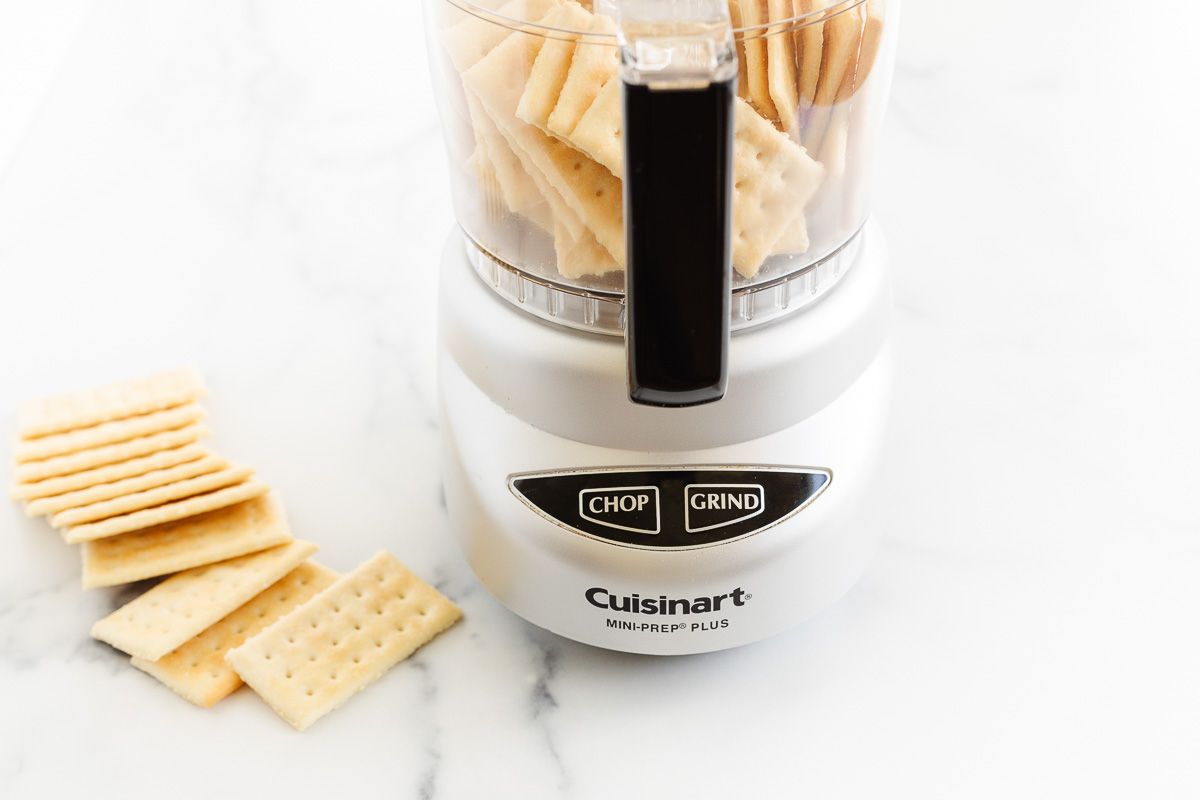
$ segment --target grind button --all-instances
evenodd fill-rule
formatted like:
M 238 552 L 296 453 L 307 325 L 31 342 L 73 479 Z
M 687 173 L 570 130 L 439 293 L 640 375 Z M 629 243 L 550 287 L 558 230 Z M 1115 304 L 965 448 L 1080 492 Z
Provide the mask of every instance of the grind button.
M 684 493 L 684 516 L 686 533 L 698 533 L 722 528 L 753 518 L 765 512 L 765 488 L 760 484 L 699 483 L 686 485 Z
M 610 528 L 644 534 L 658 534 L 661 530 L 661 518 L 659 504 L 659 490 L 657 486 L 627 486 L 621 487 L 595 488 L 579 490 L 578 514 L 582 519 Z

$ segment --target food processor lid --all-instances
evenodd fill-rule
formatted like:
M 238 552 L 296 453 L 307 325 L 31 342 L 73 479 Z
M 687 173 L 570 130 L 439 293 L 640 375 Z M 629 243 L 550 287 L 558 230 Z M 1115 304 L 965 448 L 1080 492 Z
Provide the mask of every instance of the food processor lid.
M 444 0 L 449 4 L 473 16 L 517 30 L 550 38 L 575 38 L 584 43 L 617 45 L 617 33 L 549 26 L 540 23 L 551 4 L 548 0 Z M 823 21 L 832 16 L 865 3 L 868 0 L 794 0 L 795 15 L 786 19 L 778 19 L 756 25 L 734 25 L 733 32 L 737 38 L 751 38 Z M 583 4 L 596 13 L 616 17 L 619 0 L 583 0 Z M 659 4 L 669 10 L 689 6 L 688 0 L 667 1 Z M 747 0 L 730 0 L 731 6 Z

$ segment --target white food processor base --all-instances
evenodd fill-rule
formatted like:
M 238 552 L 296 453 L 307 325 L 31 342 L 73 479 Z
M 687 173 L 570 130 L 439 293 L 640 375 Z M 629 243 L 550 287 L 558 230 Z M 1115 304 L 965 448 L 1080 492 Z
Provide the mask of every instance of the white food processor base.
M 731 342 L 729 388 L 726 399 L 692 409 L 663 409 L 634 405 L 626 397 L 624 344 L 618 337 L 591 334 L 540 321 L 497 296 L 470 267 L 457 232 L 447 242 L 441 273 L 439 372 L 444 485 L 451 525 L 467 561 L 484 586 L 505 606 L 532 623 L 571 639 L 614 650 L 650 654 L 689 654 L 740 646 L 792 627 L 840 598 L 860 577 L 875 550 L 880 531 L 860 521 L 880 459 L 891 385 L 888 332 L 890 297 L 882 236 L 868 224 L 852 267 L 820 301 L 777 322 L 736 332 Z M 809 487 L 785 508 L 773 496 L 776 481 L 796 478 Z

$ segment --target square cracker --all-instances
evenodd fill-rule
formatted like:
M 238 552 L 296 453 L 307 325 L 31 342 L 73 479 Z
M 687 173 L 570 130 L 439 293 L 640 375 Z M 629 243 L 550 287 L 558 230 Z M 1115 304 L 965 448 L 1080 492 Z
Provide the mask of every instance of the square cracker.
M 577 35 L 566 34 L 561 38 L 548 38 L 539 50 L 527 80 L 517 108 L 517 116 L 524 121 L 549 132 L 548 122 L 565 84 L 576 48 Z M 586 30 L 591 23 L 592 15 L 576 3 L 570 2 L 550 11 L 540 23 L 561 30 Z
M 568 71 L 545 127 L 551 133 L 567 140 L 571 133 L 595 98 L 600 88 L 618 71 L 619 61 L 618 49 L 614 44 L 584 39 L 576 44 Z M 598 15 L 593 17 L 588 27 L 588 33 L 601 36 L 615 34 L 616 26 L 611 18 Z
M 459 619 L 462 611 L 435 589 L 422 581 L 388 553 L 382 551 L 253 638 L 226 654 L 226 660 L 239 676 L 285 720 L 301 731 L 348 699 Z
M 154 452 L 149 455 L 66 475 L 58 476 L 35 482 L 14 484 L 9 491 L 14 499 L 31 500 L 56 496 L 161 470 L 207 457 L 209 452 L 200 445 L 190 444 L 177 448 Z
M 20 410 L 18 418 L 18 433 L 23 438 L 31 438 L 96 425 L 103 422 L 149 413 L 195 401 L 207 393 L 201 374 L 192 367 L 159 373 L 145 378 L 112 384 L 78 392 L 47 398 L 27 404 Z
M 249 480 L 241 483 L 154 507 L 142 509 L 96 521 L 71 526 L 64 529 L 64 538 L 69 544 L 106 538 L 155 526 L 241 503 L 267 493 L 270 487 L 258 480 Z M 204 481 L 203 477 L 194 480 Z
M 115 420 L 88 427 L 38 438 L 19 441 L 14 448 L 14 457 L 17 462 L 35 461 L 129 440 L 165 431 L 177 429 L 204 419 L 207 413 L 196 402 L 143 415 Z
M 242 685 L 242 679 L 225 663 L 225 654 L 262 630 L 291 610 L 336 581 L 338 573 L 314 562 L 308 561 L 303 563 L 220 621 L 156 661 L 133 657 L 132 665 L 154 677 L 188 701 L 202 707 L 210 707 Z
M 733 265 L 743 277 L 753 277 L 819 186 L 823 176 L 823 169 L 798 145 L 760 116 L 744 101 L 738 98 L 735 102 L 733 230 Z
M 61 511 L 53 516 L 50 521 L 52 526 L 59 529 L 90 523 L 139 511 L 160 507 L 172 502 L 204 494 L 242 483 L 250 478 L 254 471 L 250 467 L 230 465 L 225 468 L 136 492 L 130 493 Z
M 84 589 L 117 585 L 159 576 L 244 555 L 288 542 L 292 537 L 282 504 L 276 494 L 269 493 L 249 501 L 196 516 L 160 525 L 136 532 L 85 543 L 82 552 L 83 567 L 82 584 Z
M 228 462 L 223 458 L 215 455 L 207 455 L 200 458 L 126 478 L 104 483 L 100 483 L 77 490 L 32 500 L 24 507 L 28 515 L 51 515 L 70 509 L 93 504 L 219 471 L 228 466 Z
M 799 131 L 798 111 L 799 107 L 797 61 L 793 34 L 791 23 L 784 23 L 768 29 L 765 41 L 767 53 L 767 79 L 770 96 L 782 129 L 794 135 Z M 793 0 L 767 0 L 768 19 L 772 22 L 785 21 L 793 17 Z
M 280 546 L 221 562 L 191 569 L 171 576 L 93 625 L 90 635 L 136 657 L 155 662 L 218 622 L 290 572 L 317 550 L 316 545 L 302 541 L 293 541 Z
M 534 45 L 527 40 L 538 38 L 514 33 L 463 75 L 464 84 L 479 100 L 515 151 L 530 163 L 583 221 L 618 264 L 624 262 L 624 239 L 620 182 L 605 168 L 574 148 L 517 119 L 516 110 L 521 91 L 519 77 L 528 73 Z
M 17 482 L 26 483 L 42 481 L 46 479 L 75 473 L 148 455 L 163 450 L 174 449 L 197 441 L 208 434 L 207 428 L 199 424 L 192 424 L 179 429 L 161 432 L 123 442 L 101 446 L 39 461 L 32 461 L 17 465 L 14 471 Z

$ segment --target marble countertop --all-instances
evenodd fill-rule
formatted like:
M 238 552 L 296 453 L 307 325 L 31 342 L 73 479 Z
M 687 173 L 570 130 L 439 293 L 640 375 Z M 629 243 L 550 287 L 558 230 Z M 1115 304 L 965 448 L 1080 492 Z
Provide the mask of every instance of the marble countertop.
M 1200 339 L 1200 265 L 1195 244 L 1200 127 L 1191 78 L 1200 73 L 1200 6 L 1155 2 L 1133 16 L 1114 5 L 1047 0 L 1030 15 L 1007 3 L 908 2 L 875 204 L 894 251 L 898 372 L 889 463 L 874 511 L 884 542 L 866 578 L 837 606 L 795 631 L 737 651 L 670 660 L 630 656 L 579 646 L 525 625 L 480 590 L 453 546 L 439 498 L 434 369 L 434 263 L 452 217 L 416 2 L 123 2 L 48 0 L 0 7 L 0 426 L 11 432 L 15 405 L 24 398 L 191 361 L 207 372 L 216 446 L 261 471 L 285 496 L 297 532 L 320 543 L 324 562 L 343 570 L 387 546 L 463 604 L 468 620 L 302 736 L 244 689 L 206 713 L 189 706 L 87 635 L 90 624 L 124 599 L 120 591 L 80 591 L 78 554 L 12 504 L 0 506 L 0 797 L 274 796 L 285 786 L 303 795 L 435 798 L 786 797 L 1195 797 L 1200 794 Z

